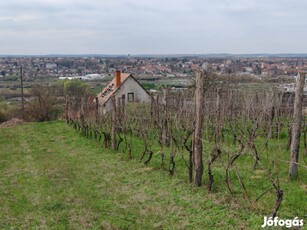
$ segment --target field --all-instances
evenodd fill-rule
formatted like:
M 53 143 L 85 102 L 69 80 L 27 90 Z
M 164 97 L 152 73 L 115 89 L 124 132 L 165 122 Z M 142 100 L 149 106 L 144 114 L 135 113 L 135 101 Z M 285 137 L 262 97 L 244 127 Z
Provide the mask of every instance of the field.
M 187 182 L 186 173 L 178 158 L 177 171 L 171 178 L 164 168 L 159 166 L 159 158 L 155 155 L 150 165 L 146 166 L 137 159 L 140 154 L 136 154 L 130 161 L 125 153 L 104 149 L 98 141 L 86 139 L 64 122 L 57 121 L 42 123 L 31 123 L 15 127 L 0 129 L 0 168 L 1 172 L 0 187 L 0 229 L 30 229 L 34 228 L 45 229 L 173 229 L 236 229 L 240 228 L 251 229 L 259 229 L 263 221 L 263 216 L 269 214 L 269 210 L 244 205 L 243 199 L 231 198 L 226 191 L 219 191 L 209 194 L 205 187 L 197 188 Z M 307 218 L 307 206 L 306 171 L 296 182 L 288 182 L 282 172 L 281 185 L 285 192 L 285 197 L 279 213 L 280 218 L 293 218 L 298 215 L 302 218 Z M 274 204 L 273 200 L 267 203 Z

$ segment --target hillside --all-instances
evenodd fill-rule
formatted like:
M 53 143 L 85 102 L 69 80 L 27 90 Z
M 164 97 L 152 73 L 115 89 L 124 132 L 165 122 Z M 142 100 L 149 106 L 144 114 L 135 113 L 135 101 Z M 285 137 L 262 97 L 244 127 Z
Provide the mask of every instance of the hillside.
M 240 228 L 259 229 L 263 221 L 263 213 L 247 208 L 243 208 L 223 192 L 208 194 L 205 188 L 195 188 L 178 172 L 173 177 L 169 177 L 167 172 L 155 164 L 145 166 L 135 157 L 130 161 L 125 154 L 104 149 L 98 141 L 86 139 L 65 123 L 57 121 L 44 123 L 31 123 L 14 127 L 0 129 L 0 229 L 14 228 L 23 229 L 37 228 L 42 229 L 136 229 L 184 229 L 188 228 L 195 229 L 236 229 Z M 306 193 L 302 188 L 296 192 L 298 197 L 289 199 L 286 192 L 286 200 L 290 205 L 289 209 L 281 208 L 281 212 L 291 216 L 294 202 L 297 206 L 295 212 L 300 214 L 304 213 Z

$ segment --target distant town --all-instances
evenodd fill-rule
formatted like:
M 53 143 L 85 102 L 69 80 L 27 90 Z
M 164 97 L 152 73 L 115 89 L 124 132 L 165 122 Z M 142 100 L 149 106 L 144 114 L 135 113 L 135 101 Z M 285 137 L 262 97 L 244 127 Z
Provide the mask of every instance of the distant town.
M 126 73 L 132 74 L 139 80 L 149 88 L 158 86 L 185 87 L 189 84 L 192 76 L 194 76 L 196 71 L 204 67 L 204 63 L 209 63 L 214 72 L 218 75 L 226 75 L 247 76 L 259 80 L 270 80 L 279 83 L 279 78 L 286 78 L 291 84 L 291 79 L 294 79 L 298 72 L 307 71 L 307 57 L 301 56 L 294 57 L 290 55 L 282 57 L 266 56 L 245 57 L 245 56 L 217 56 L 213 57 L 203 56 L 131 56 L 132 55 L 103 57 L 95 56 L 60 56 L 14 56 L 0 57 L 0 88 L 9 88 L 14 89 L 19 87 L 20 74 L 22 68 L 23 79 L 25 83 L 25 87 L 31 87 L 32 82 L 47 82 L 66 79 L 78 79 L 90 81 L 92 89 L 96 89 L 97 92 L 104 87 L 113 76 L 116 70 Z
M 239 74 L 256 75 L 259 77 L 270 77 L 280 75 L 292 76 L 296 75 L 298 71 L 307 71 L 307 58 L 272 57 L 240 58 L 236 57 L 222 58 L 183 57 L 133 57 L 129 55 L 125 57 L 112 57 L 108 58 L 102 57 L 14 57 L 0 57 L 0 76 L 3 80 L 13 78 L 19 75 L 20 65 L 26 70 L 24 73 L 25 78 L 29 78 L 33 79 L 40 78 L 53 78 L 66 77 L 85 76 L 89 74 L 97 74 L 102 75 L 114 73 L 115 69 L 119 69 L 123 72 L 128 72 L 143 77 L 186 77 L 194 73 L 194 71 L 202 67 L 203 62 L 207 62 L 211 64 L 213 69 L 219 74 L 229 74 L 234 73 Z

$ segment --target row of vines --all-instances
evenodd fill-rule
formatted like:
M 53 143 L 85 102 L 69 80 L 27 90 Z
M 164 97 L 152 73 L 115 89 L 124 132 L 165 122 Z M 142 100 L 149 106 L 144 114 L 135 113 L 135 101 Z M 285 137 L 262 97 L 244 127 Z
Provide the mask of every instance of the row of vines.
M 161 167 L 166 168 L 170 176 L 176 173 L 176 165 L 181 163 L 185 167 L 188 180 L 198 186 L 205 184 L 209 192 L 226 189 L 232 197 L 242 196 L 246 204 L 251 205 L 255 204 L 265 195 L 271 196 L 273 201 L 271 215 L 275 217 L 283 198 L 283 191 L 280 184 L 278 168 L 289 166 L 289 159 L 284 159 L 278 152 L 289 151 L 291 146 L 295 95 L 290 93 L 285 93 L 274 87 L 260 88 L 255 84 L 248 87 L 239 87 L 220 81 L 212 81 L 213 72 L 202 72 L 197 75 L 196 80 L 189 89 L 181 90 L 173 90 L 167 89 L 152 96 L 151 104 L 145 104 L 133 102 L 126 103 L 124 99 L 112 97 L 112 110 L 106 112 L 98 103 L 98 99 L 88 98 L 67 98 L 65 117 L 68 123 L 81 132 L 86 137 L 95 139 L 102 143 L 103 147 L 125 152 L 129 158 L 139 158 L 146 165 L 150 164 L 154 156 L 159 156 Z M 307 161 L 307 120 L 305 115 L 300 123 L 300 130 L 303 144 L 302 163 L 297 163 L 302 170 L 306 170 Z M 258 178 L 251 176 L 260 171 L 263 175 L 264 185 L 263 192 L 255 194 L 248 190 L 246 183 Z M 274 144 L 275 154 L 271 154 L 270 144 Z M 135 148 L 135 139 L 141 147 Z M 239 161 L 243 162 L 244 168 L 240 167 Z M 249 174 L 242 170 L 250 169 Z

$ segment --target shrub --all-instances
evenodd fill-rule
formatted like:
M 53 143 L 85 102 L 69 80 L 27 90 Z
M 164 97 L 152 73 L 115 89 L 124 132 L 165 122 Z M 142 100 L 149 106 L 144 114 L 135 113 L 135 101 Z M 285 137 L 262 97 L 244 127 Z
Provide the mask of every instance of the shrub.
M 60 118 L 59 117 L 63 112 L 63 103 L 62 105 L 57 95 L 57 87 L 55 86 L 50 86 L 34 85 L 36 86 L 32 87 L 31 93 L 32 93 L 34 98 L 28 105 L 25 109 L 25 116 L 27 120 L 42 121 L 48 121 L 56 119 Z

